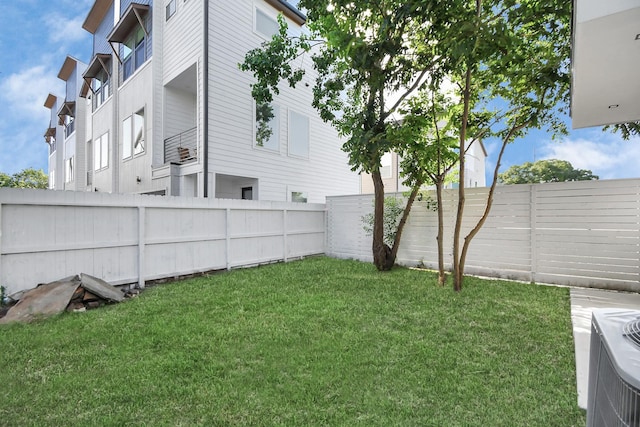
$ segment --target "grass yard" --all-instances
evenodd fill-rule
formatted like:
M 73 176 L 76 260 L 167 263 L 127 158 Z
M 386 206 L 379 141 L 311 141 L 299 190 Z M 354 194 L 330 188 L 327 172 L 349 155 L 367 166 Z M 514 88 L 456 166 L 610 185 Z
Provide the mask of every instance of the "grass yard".
M 33 425 L 272 426 L 585 426 L 585 413 L 578 408 L 568 289 L 467 278 L 462 293 L 437 287 L 434 273 L 398 268 L 389 273 L 378 273 L 371 264 L 320 257 L 294 262 L 233 271 L 150 288 L 134 300 L 85 313 L 69 313 L 33 324 L 0 326 L 0 425 L 22 426 Z

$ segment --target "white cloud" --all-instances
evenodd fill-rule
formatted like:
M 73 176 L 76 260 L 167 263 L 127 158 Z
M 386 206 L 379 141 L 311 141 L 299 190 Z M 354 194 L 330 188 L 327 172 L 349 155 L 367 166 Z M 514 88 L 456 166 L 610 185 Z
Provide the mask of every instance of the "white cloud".
M 84 20 L 84 16 L 77 16 L 70 19 L 58 13 L 55 13 L 47 17 L 46 21 L 48 28 L 50 28 L 49 38 L 52 43 L 62 43 L 67 45 L 87 38 L 89 34 L 82 27 Z
M 64 87 L 63 82 L 56 77 L 57 73 L 53 70 L 42 65 L 32 67 L 10 75 L 7 79 L 0 83 L 0 92 L 7 102 L 8 111 L 16 113 L 20 112 L 30 114 L 30 119 L 39 121 L 43 123 L 49 113 L 43 105 L 48 93 L 63 93 Z
M 561 142 L 547 142 L 543 144 L 543 158 L 547 159 L 554 158 L 568 161 L 576 168 L 590 170 L 602 179 L 631 178 L 640 177 L 640 138 L 636 138 L 626 141 L 617 135 L 600 131 L 587 131 L 583 136 L 566 138 Z

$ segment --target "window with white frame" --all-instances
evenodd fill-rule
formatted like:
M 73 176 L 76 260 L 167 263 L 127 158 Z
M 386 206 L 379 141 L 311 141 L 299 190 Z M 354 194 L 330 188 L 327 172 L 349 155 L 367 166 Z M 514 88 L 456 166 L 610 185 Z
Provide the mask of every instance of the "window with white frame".
M 74 158 L 73 156 L 65 160 L 65 183 L 73 182 L 74 178 Z
M 93 85 L 93 105 L 94 111 L 105 102 L 111 94 L 111 90 L 110 77 L 106 70 L 102 69 L 94 78 L 92 83 Z
M 277 19 L 258 7 L 255 7 L 255 19 L 254 23 L 255 25 L 254 29 L 256 33 L 267 39 L 271 39 L 274 34 L 278 33 L 279 29 L 279 25 Z
M 68 114 L 64 116 L 64 120 L 63 124 L 64 128 L 64 132 L 65 138 L 67 138 L 72 134 L 75 132 L 75 119 L 72 115 Z
M 386 153 L 381 157 L 381 161 L 380 172 L 382 178 L 391 178 L 392 176 L 392 154 L 390 153 Z
M 121 44 L 122 48 L 122 59 L 123 81 L 127 80 L 147 59 L 146 42 L 146 35 L 144 29 L 138 25 L 129 37 Z
M 108 132 L 95 140 L 93 148 L 94 160 L 94 167 L 95 171 L 99 171 L 108 167 L 109 147 Z
M 289 113 L 289 143 L 288 149 L 289 155 L 300 157 L 308 158 L 309 154 L 309 117 L 291 110 Z
M 307 203 L 308 200 L 308 196 L 306 192 L 298 191 L 291 191 L 291 202 L 306 203 Z
M 166 21 L 168 21 L 176 12 L 177 0 L 170 0 L 166 5 Z
M 126 159 L 138 154 L 145 152 L 144 129 L 144 108 L 134 114 L 128 117 L 123 120 L 122 137 L 123 143 L 122 158 Z
M 279 151 L 280 147 L 280 110 L 278 105 L 270 104 L 272 117 L 265 126 L 260 123 L 257 118 L 261 116 L 259 109 L 257 108 L 268 108 L 266 107 L 260 107 L 256 103 L 255 116 L 254 139 L 255 146 L 275 151 Z M 268 114 L 264 110 L 261 115 Z

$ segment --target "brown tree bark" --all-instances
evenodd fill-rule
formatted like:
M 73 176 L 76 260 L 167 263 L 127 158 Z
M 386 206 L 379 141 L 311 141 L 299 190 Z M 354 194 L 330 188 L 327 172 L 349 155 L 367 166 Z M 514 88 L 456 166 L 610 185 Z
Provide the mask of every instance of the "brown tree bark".
M 371 172 L 374 188 L 374 217 L 373 234 L 372 251 L 374 264 L 379 271 L 389 271 L 393 266 L 395 261 L 392 257 L 392 252 L 388 245 L 384 243 L 384 225 L 383 221 L 384 217 L 384 186 L 379 169 Z

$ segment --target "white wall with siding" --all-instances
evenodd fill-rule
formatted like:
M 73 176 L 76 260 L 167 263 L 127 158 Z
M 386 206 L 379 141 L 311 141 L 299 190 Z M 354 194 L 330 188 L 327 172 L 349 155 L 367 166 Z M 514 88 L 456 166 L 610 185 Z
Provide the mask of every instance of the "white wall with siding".
M 102 278 L 114 284 L 141 283 L 148 280 L 292 259 L 324 252 L 325 234 L 325 205 L 315 204 L 132 195 L 0 188 L 0 281 L 10 294 L 82 272 Z
M 138 193 L 156 190 L 154 183 L 151 179 L 151 168 L 154 150 L 163 150 L 163 144 L 154 140 L 154 133 L 156 126 L 153 113 L 154 100 L 153 95 L 153 62 L 155 58 L 150 58 L 125 81 L 118 89 L 118 139 L 119 179 L 118 192 L 129 193 Z M 131 158 L 123 159 L 123 123 L 125 119 L 144 108 L 144 136 L 145 152 L 138 154 L 133 154 Z M 137 177 L 141 177 L 138 183 Z
M 273 152 L 254 146 L 254 103 L 250 93 L 250 85 L 253 79 L 250 73 L 239 71 L 238 66 L 248 51 L 259 46 L 265 39 L 254 32 L 254 10 L 256 6 L 276 16 L 278 12 L 264 1 L 244 1 L 235 3 L 215 2 L 210 4 L 210 19 L 209 23 L 210 43 L 209 65 L 210 69 L 209 118 L 209 155 L 210 173 L 259 179 L 259 192 L 256 196 L 263 200 L 287 200 L 291 191 L 307 192 L 310 202 L 324 202 L 326 195 L 358 193 L 359 189 L 359 176 L 350 171 L 346 155 L 340 148 L 342 144 L 333 128 L 322 122 L 311 105 L 312 97 L 313 76 L 307 76 L 295 89 L 291 89 L 285 84 L 281 84 L 281 94 L 273 101 L 280 106 L 280 152 Z M 302 112 L 309 117 L 310 138 L 309 159 L 296 158 L 288 155 L 288 120 L 290 111 Z M 311 67 L 311 61 L 307 56 L 300 61 L 308 61 L 303 65 Z M 295 24 L 290 21 L 290 28 L 296 28 Z
M 589 181 L 532 185 L 497 186 L 493 207 L 486 223 L 471 244 L 466 263 L 465 273 L 521 280 L 635 291 L 640 293 L 640 179 Z M 373 195 L 328 197 L 327 255 L 371 261 L 371 238 L 363 231 L 361 216 L 373 211 Z M 405 265 L 423 264 L 437 269 L 437 213 L 428 209 L 424 200 L 415 204 L 410 215 L 402 238 L 397 261 Z M 453 233 L 457 203 L 457 190 L 445 190 L 443 205 L 445 212 L 444 237 L 445 263 L 451 269 Z M 488 191 L 487 187 L 467 189 L 463 238 L 482 215 Z

